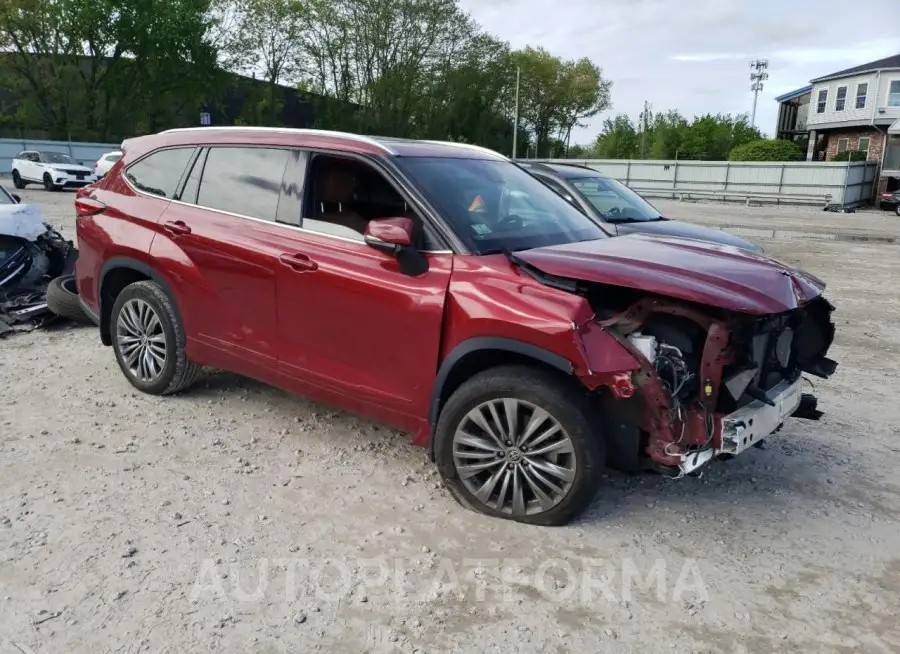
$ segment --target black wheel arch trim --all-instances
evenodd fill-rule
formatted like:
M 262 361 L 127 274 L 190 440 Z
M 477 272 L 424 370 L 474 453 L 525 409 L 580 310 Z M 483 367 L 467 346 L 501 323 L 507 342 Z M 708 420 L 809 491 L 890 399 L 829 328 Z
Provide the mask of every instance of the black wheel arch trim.
M 106 275 L 115 270 L 128 269 L 141 273 L 160 286 L 169 298 L 176 313 L 176 317 L 181 323 L 181 316 L 179 307 L 171 285 L 160 272 L 145 262 L 131 257 L 123 256 L 117 256 L 106 261 L 101 268 L 97 290 L 97 294 L 100 313 L 98 317 L 98 324 L 101 330 L 101 338 L 104 344 L 108 346 L 112 344 L 110 333 L 110 325 L 103 323 L 105 312 L 102 290 Z
M 569 360 L 562 356 L 532 344 L 517 340 L 500 337 L 474 337 L 457 344 L 444 359 L 438 370 L 430 397 L 429 412 L 430 437 L 428 446 L 430 457 L 434 457 L 434 438 L 441 407 L 441 399 L 444 387 L 452 371 L 463 358 L 480 351 L 503 351 L 523 355 L 541 362 L 568 374 L 573 374 L 574 366 Z

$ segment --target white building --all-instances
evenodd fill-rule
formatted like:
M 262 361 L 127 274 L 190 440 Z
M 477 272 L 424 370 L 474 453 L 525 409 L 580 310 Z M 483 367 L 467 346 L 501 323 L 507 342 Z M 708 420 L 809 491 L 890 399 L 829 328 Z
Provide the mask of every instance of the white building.
M 803 141 L 808 137 L 807 160 L 841 160 L 849 150 L 864 152 L 867 160 L 879 162 L 880 166 L 879 192 L 900 188 L 900 54 L 890 57 L 826 75 L 812 80 L 809 86 L 781 96 L 776 99 L 780 104 L 776 137 Z

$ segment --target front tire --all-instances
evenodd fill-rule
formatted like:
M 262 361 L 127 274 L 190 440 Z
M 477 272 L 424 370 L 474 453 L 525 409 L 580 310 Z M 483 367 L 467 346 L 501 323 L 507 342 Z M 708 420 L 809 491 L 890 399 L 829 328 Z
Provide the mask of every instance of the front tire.
M 896 215 L 900 216 L 900 203 L 898 203 L 895 207 L 895 211 Z
M 523 523 L 548 526 L 565 524 L 582 512 L 596 495 L 604 448 L 587 402 L 586 391 L 575 382 L 552 372 L 524 366 L 510 366 L 486 370 L 468 380 L 449 398 L 441 412 L 435 435 L 435 450 L 439 472 L 454 498 L 464 506 L 478 512 Z
M 21 190 L 26 188 L 26 183 L 22 179 L 20 174 L 18 170 L 13 170 L 12 175 L 13 184 L 15 188 Z
M 182 391 L 194 383 L 202 371 L 202 367 L 189 361 L 185 351 L 186 339 L 184 329 L 170 298 L 157 284 L 151 281 L 141 281 L 130 284 L 117 297 L 111 312 L 110 327 L 115 355 L 121 370 L 132 385 L 143 392 L 154 395 L 165 395 Z
M 43 184 L 46 191 L 57 191 L 60 187 L 56 186 L 53 182 L 51 176 L 46 172 L 43 177 Z

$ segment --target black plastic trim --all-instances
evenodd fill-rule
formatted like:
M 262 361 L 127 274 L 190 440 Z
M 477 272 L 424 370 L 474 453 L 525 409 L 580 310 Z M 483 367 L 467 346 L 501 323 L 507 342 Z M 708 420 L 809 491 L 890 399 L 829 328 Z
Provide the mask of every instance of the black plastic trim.
M 101 268 L 97 290 L 100 313 L 98 320 L 104 344 L 108 345 L 112 343 L 107 343 L 109 332 L 104 337 L 104 327 L 102 323 L 104 311 L 102 290 L 106 275 L 117 269 L 129 269 L 143 274 L 159 285 L 171 300 L 177 319 L 181 322 L 180 310 L 171 286 L 164 276 L 145 262 L 129 257 L 120 256 L 109 259 Z
M 79 297 L 79 302 L 82 309 L 88 317 L 95 325 L 99 327 L 101 323 L 100 316 L 93 311 L 83 298 Z
M 499 337 L 477 337 L 466 340 L 459 344 L 449 353 L 440 366 L 432 389 L 429 408 L 429 421 L 431 432 L 429 451 L 433 454 L 434 433 L 441 408 L 441 398 L 443 389 L 450 374 L 456 365 L 465 357 L 478 351 L 504 351 L 526 356 L 551 366 L 567 374 L 574 373 L 574 365 L 564 357 L 534 345 L 516 340 Z

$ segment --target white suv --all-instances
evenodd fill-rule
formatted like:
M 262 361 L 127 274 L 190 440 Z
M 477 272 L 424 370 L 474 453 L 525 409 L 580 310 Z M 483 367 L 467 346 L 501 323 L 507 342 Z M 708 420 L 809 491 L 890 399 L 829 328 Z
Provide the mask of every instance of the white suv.
M 45 189 L 54 191 L 64 188 L 79 188 L 94 183 L 98 179 L 93 170 L 77 162 L 70 156 L 64 153 L 43 151 L 22 151 L 12 160 L 12 176 L 14 186 L 18 189 L 24 189 L 28 183 L 36 183 L 43 184 Z
M 123 153 L 120 151 L 116 151 L 103 154 L 96 162 L 94 169 L 98 178 L 104 177 L 118 160 L 121 159 Z

